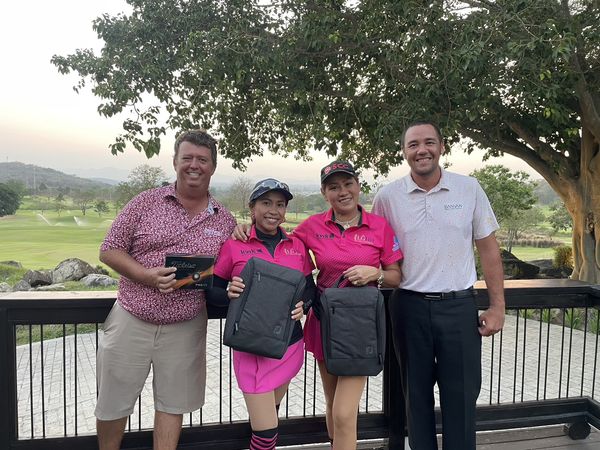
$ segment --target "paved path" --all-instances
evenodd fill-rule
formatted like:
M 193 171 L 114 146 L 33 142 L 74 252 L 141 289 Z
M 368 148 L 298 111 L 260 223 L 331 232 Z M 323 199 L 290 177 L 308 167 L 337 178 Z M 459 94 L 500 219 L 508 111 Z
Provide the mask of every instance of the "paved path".
M 585 395 L 600 397 L 600 360 L 595 368 L 593 357 L 598 349 L 594 334 L 542 323 L 540 340 L 540 322 L 530 319 L 524 324 L 524 319 L 508 316 L 503 334 L 483 341 L 483 382 L 479 403 L 486 404 Z M 95 421 L 93 413 L 96 398 L 95 377 L 96 335 L 92 333 L 50 340 L 43 341 L 43 384 L 42 380 L 42 344 L 36 343 L 17 347 L 17 381 L 19 436 L 24 438 L 95 433 Z M 209 324 L 207 351 L 207 383 L 206 402 L 201 415 L 199 411 L 185 417 L 184 422 L 200 423 L 223 422 L 248 419 L 242 396 L 236 384 L 229 358 L 229 349 L 219 345 L 220 322 L 212 319 Z M 282 404 L 280 417 L 324 414 L 324 398 L 314 361 L 309 354 L 300 373 L 292 382 L 289 395 Z M 151 377 L 149 377 L 136 409 L 131 417 L 131 428 L 152 428 L 152 404 Z M 360 410 L 380 411 L 382 403 L 382 375 L 369 379 L 368 395 L 363 395 Z M 584 361 L 584 341 L 587 360 Z M 44 413 L 42 417 L 42 396 Z

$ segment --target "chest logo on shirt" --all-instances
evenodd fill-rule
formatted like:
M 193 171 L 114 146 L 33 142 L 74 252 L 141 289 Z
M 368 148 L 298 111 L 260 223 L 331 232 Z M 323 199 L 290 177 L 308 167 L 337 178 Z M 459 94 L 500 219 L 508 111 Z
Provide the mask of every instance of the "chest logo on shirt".
M 374 238 L 363 234 L 355 234 L 354 236 L 354 240 L 359 242 L 363 242 L 374 243 Z
M 445 204 L 444 207 L 444 209 L 448 211 L 451 210 L 459 210 L 463 208 L 463 205 L 461 204 Z
M 220 231 L 208 228 L 205 228 L 203 231 L 204 234 L 208 236 L 213 236 L 218 237 L 222 236 L 222 232 L 220 232 Z
M 334 239 L 334 234 L 332 233 L 323 234 L 321 233 L 315 233 L 315 237 L 318 239 Z
M 251 249 L 247 250 L 240 250 L 240 254 L 242 255 L 255 254 L 261 254 L 263 253 L 262 249 Z
M 294 249 L 284 249 L 284 253 L 285 255 L 294 256 L 301 256 L 301 253 Z

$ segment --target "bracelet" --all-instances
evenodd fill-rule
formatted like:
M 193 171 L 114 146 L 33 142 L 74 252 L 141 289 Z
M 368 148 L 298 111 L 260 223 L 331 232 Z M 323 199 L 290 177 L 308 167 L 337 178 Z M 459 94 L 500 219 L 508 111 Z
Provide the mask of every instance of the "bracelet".
M 383 269 L 382 271 L 381 269 L 379 277 L 377 279 L 377 285 L 378 289 L 380 289 L 382 288 L 385 276 Z

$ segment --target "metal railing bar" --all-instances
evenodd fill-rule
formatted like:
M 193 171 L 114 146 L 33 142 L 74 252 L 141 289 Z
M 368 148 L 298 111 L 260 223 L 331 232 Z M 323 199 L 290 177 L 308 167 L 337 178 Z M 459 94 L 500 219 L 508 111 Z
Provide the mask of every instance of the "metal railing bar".
M 580 396 L 583 396 L 584 388 L 585 371 L 586 351 L 587 341 L 588 319 L 588 309 L 587 306 L 584 310 L 584 331 L 583 336 L 582 359 L 582 366 L 581 379 Z
M 66 384 L 67 386 L 66 379 L 66 324 L 62 324 L 62 341 L 63 359 L 62 357 L 63 365 L 63 420 L 64 436 L 67 437 L 67 397 Z
M 529 309 L 525 308 L 524 313 L 523 334 L 522 357 L 521 390 L 521 394 L 520 399 L 522 403 L 524 399 L 525 373 L 526 349 L 527 333 L 527 318 L 528 310 Z
M 595 398 L 595 387 L 596 383 L 597 365 L 599 347 L 600 327 L 600 307 L 596 311 L 596 336 L 595 343 L 594 360 L 593 369 L 592 392 L 592 398 Z
M 561 341 L 560 364 L 559 376 L 558 395 L 559 400 L 562 395 L 562 381 L 564 353 L 564 347 L 565 329 L 565 325 L 566 309 L 562 309 L 562 328 Z
M 544 382 L 544 386 L 543 399 L 546 400 L 547 396 L 547 383 L 548 375 L 549 353 L 550 332 L 551 312 L 551 308 L 550 310 L 549 319 L 547 323 L 546 347 L 545 361 Z
M 219 423 L 223 423 L 222 417 L 223 401 L 221 396 L 223 391 L 223 347 L 222 342 L 219 348 L 219 389 L 220 393 L 219 404 Z M 220 336 L 224 335 L 223 334 L 223 322 L 220 318 L 219 324 Z M 231 407 L 232 409 L 231 397 L 229 400 L 229 404 L 230 416 L 231 414 Z
M 543 309 L 539 309 L 539 315 L 540 319 L 539 322 L 538 345 L 537 369 L 536 397 L 536 400 L 539 400 L 540 388 L 541 363 L 542 351 L 542 342 L 543 320 Z M 550 314 L 547 315 L 550 317 Z
M 502 368 L 502 364 L 503 334 L 503 330 L 500 330 L 499 335 L 500 335 L 498 363 L 498 374 L 497 397 L 497 404 L 501 403 L 501 390 Z
M 306 411 L 307 391 L 307 375 L 308 377 L 307 368 L 307 353 L 305 350 L 304 354 L 303 375 L 303 400 L 302 417 L 306 417 Z
M 573 330 L 575 323 L 575 315 L 574 317 L 575 312 L 573 308 L 571 308 L 571 312 L 570 319 L 571 323 L 569 324 L 570 328 L 569 339 L 569 347 L 567 355 L 568 355 L 567 360 L 567 371 L 566 392 L 566 397 L 569 397 L 571 367 L 572 349 L 573 334 Z
M 370 377 L 367 377 L 366 381 L 366 385 L 365 390 L 366 388 L 365 397 L 365 405 L 366 403 L 365 412 L 368 413 L 369 411 L 369 385 Z
M 77 360 L 78 356 L 77 352 L 78 348 L 77 346 L 78 334 L 78 325 L 76 322 L 74 325 L 74 355 L 73 359 L 74 363 L 74 416 L 74 433 L 76 437 L 78 434 L 78 385 L 78 362 Z
M 42 423 L 42 437 L 46 439 L 46 433 L 45 410 L 45 394 L 44 371 L 44 337 L 43 324 L 40 324 L 40 358 L 41 390 L 41 403 L 42 409 L 41 413 Z
M 519 328 L 519 323 L 520 309 L 516 309 L 516 325 L 515 338 L 514 359 L 513 382 L 513 389 L 512 402 L 516 404 L 516 388 L 517 378 L 518 356 L 518 350 Z
M 30 393 L 30 431 L 31 439 L 35 438 L 34 437 L 34 401 L 33 384 L 33 358 L 32 345 L 33 347 L 32 339 L 32 325 L 28 325 L 28 336 L 29 340 L 28 344 L 29 350 L 29 377 L 30 383 L 29 387 Z
M 314 382 L 313 383 L 313 407 L 312 416 L 316 415 L 316 411 L 317 393 L 317 363 L 315 359 L 313 366 L 313 378 Z
M 489 396 L 489 405 L 492 405 L 493 393 L 493 389 L 494 361 L 495 339 L 495 335 L 491 335 L 491 353 L 490 374 Z

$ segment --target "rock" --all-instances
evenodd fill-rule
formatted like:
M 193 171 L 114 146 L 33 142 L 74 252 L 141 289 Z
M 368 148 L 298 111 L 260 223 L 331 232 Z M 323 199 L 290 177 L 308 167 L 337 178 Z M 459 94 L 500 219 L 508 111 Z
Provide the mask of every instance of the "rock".
M 22 268 L 22 264 L 19 262 L 11 260 L 7 260 L 9 261 L 0 261 L 0 264 L 5 265 L 12 266 L 18 268 Z
M 52 272 L 45 270 L 40 271 L 36 270 L 29 270 L 23 275 L 23 279 L 31 285 L 31 287 L 36 287 L 41 286 L 48 285 L 52 284 Z
M 98 274 L 91 274 L 86 276 L 80 280 L 85 286 L 92 287 L 98 287 L 115 286 L 118 284 L 118 280 L 106 275 Z
M 569 268 L 557 268 L 551 267 L 549 268 L 545 268 L 540 271 L 540 275 L 541 275 L 545 278 L 561 279 L 562 278 L 569 278 L 573 270 Z
M 553 267 L 553 263 L 552 259 L 540 259 L 536 260 L 526 261 L 530 264 L 532 264 L 539 267 L 541 271 L 552 268 Z
M 12 288 L 11 287 L 8 283 L 4 282 L 0 282 L 0 292 L 12 292 Z
M 94 273 L 108 276 L 109 274 L 108 270 L 107 270 L 103 267 L 99 265 L 96 265 L 94 268 Z
M 52 283 L 61 283 L 67 281 L 77 281 L 89 274 L 94 273 L 94 268 L 84 261 L 77 258 L 70 258 L 59 263 L 52 273 Z
M 21 280 L 16 284 L 14 285 L 13 290 L 14 291 L 27 291 L 31 289 L 31 285 L 26 281 L 25 280 Z
M 535 279 L 540 271 L 539 267 L 520 260 L 506 250 L 501 250 L 501 256 L 504 269 L 505 279 Z
M 58 283 L 54 284 L 42 286 L 35 288 L 32 290 L 39 291 L 62 291 L 66 290 L 66 288 L 64 284 Z

